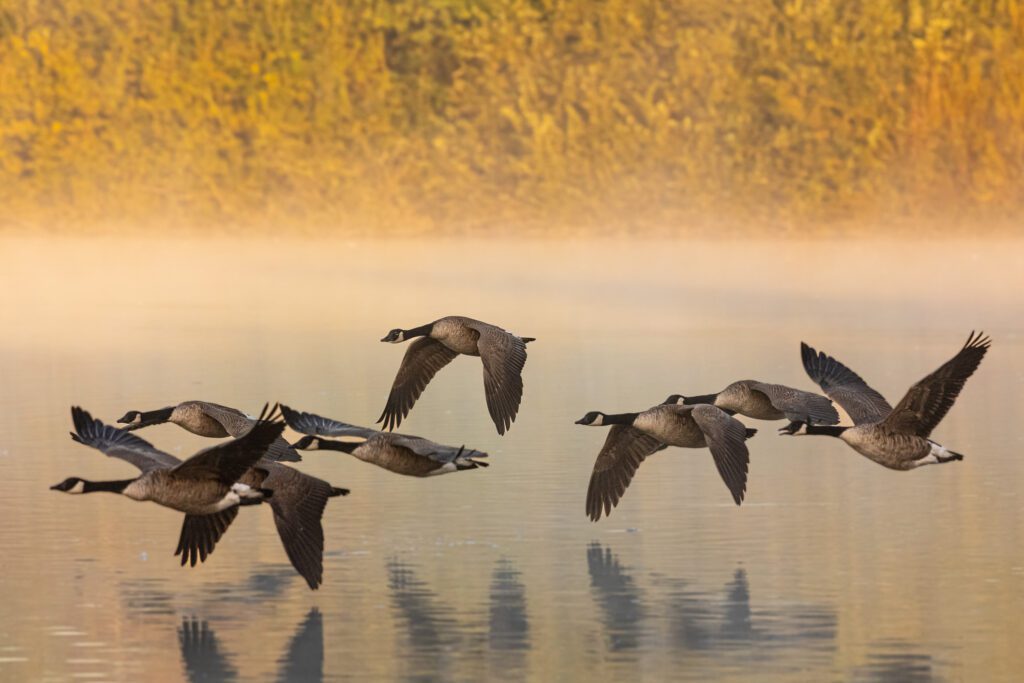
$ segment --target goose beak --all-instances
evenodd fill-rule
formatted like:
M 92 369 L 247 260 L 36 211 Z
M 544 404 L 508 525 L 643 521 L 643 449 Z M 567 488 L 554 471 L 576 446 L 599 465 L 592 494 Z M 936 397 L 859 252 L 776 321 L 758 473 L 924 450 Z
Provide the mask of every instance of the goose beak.
M 579 425 L 583 425 L 587 423 L 585 423 L 585 418 L 582 418 L 575 421 L 575 424 Z

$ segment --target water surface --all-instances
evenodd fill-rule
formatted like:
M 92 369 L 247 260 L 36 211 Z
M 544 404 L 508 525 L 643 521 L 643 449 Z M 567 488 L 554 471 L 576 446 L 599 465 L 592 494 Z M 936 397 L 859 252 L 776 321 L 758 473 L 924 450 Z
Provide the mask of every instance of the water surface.
M 483 680 L 667 680 L 1015 680 L 1024 661 L 1019 643 L 1024 637 L 1024 470 L 1022 424 L 1024 243 L 690 244 L 679 242 L 360 242 L 5 238 L 0 243 L 0 469 L 6 478 L 0 504 L 0 680 Z M 479 360 L 459 358 L 432 381 L 401 430 L 490 452 L 491 468 L 424 480 L 399 477 L 339 454 L 310 453 L 298 467 L 353 491 L 327 505 L 325 585 L 311 593 L 287 563 L 268 510 L 246 509 L 201 568 L 180 568 L 174 555 L 180 514 L 106 495 L 70 497 L 46 489 L 64 477 L 125 478 L 134 470 L 69 440 L 69 405 L 81 405 L 105 420 L 198 397 L 255 412 L 268 399 L 367 426 L 378 417 L 404 349 L 376 341 L 393 327 L 412 327 L 452 312 L 491 321 L 539 340 L 529 347 L 523 408 L 509 435 L 498 437 L 486 413 Z M 640 410 L 673 393 L 709 393 L 743 377 L 813 388 L 798 362 L 801 339 L 840 357 L 895 403 L 907 387 L 953 355 L 972 328 L 990 332 L 994 347 L 934 437 L 968 456 L 963 462 L 906 473 L 887 471 L 830 439 L 776 437 L 776 423 L 754 422 L 748 495 L 743 507 L 734 507 L 706 451 L 671 449 L 645 462 L 612 517 L 592 525 L 583 512 L 589 470 L 607 432 L 573 425 L 587 410 Z M 168 424 L 139 433 L 170 453 L 186 456 L 209 443 Z

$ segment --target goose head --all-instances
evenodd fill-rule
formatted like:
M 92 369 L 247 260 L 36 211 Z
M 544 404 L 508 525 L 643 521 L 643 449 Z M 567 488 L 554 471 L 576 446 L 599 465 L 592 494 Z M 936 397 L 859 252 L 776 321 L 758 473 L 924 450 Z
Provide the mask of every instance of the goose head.
M 581 418 L 574 423 L 577 424 L 587 426 L 602 426 L 604 423 L 605 414 L 598 411 L 592 411 L 587 413 Z
M 51 490 L 55 490 L 71 494 L 81 494 L 85 492 L 85 481 L 77 477 L 69 477 L 63 481 L 50 487 Z
M 398 343 L 405 341 L 406 337 L 406 331 L 399 328 L 391 330 L 385 337 L 380 340 L 381 342 Z
M 317 436 L 310 436 L 308 435 L 303 437 L 293 444 L 291 444 L 292 448 L 299 450 L 321 450 L 321 438 Z
M 686 397 L 682 395 L 678 394 L 671 394 L 662 404 L 681 405 L 685 404 Z

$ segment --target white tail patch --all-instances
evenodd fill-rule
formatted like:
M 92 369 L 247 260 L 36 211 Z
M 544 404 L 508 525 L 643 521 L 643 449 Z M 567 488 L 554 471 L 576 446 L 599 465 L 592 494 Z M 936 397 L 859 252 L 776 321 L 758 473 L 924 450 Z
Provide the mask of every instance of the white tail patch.
M 240 482 L 232 485 L 231 491 L 238 496 L 239 499 L 262 499 L 263 495 L 261 491 L 256 490 L 245 484 Z

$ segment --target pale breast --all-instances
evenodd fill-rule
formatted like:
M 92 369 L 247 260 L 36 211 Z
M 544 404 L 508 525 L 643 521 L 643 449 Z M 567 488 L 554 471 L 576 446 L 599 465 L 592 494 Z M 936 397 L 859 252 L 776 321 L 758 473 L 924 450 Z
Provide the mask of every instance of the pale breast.
M 171 422 L 180 426 L 188 431 L 200 436 L 212 438 L 221 438 L 229 435 L 221 423 L 208 416 L 198 404 L 187 402 L 181 404 L 175 408 L 170 417 Z
M 634 422 L 634 427 L 667 444 L 680 447 L 702 447 L 706 444 L 704 435 L 690 415 L 690 410 L 681 410 L 676 406 L 669 405 L 655 407 L 638 415 Z
M 717 407 L 728 409 L 752 418 L 769 420 L 782 419 L 784 416 L 783 412 L 775 408 L 768 397 L 760 391 L 754 390 L 748 385 L 749 380 L 732 383 L 717 396 L 715 403 Z
M 453 351 L 462 354 L 475 356 L 479 354 L 477 344 L 479 333 L 467 326 L 464 321 L 457 318 L 442 318 L 434 323 L 430 336 L 440 342 Z

